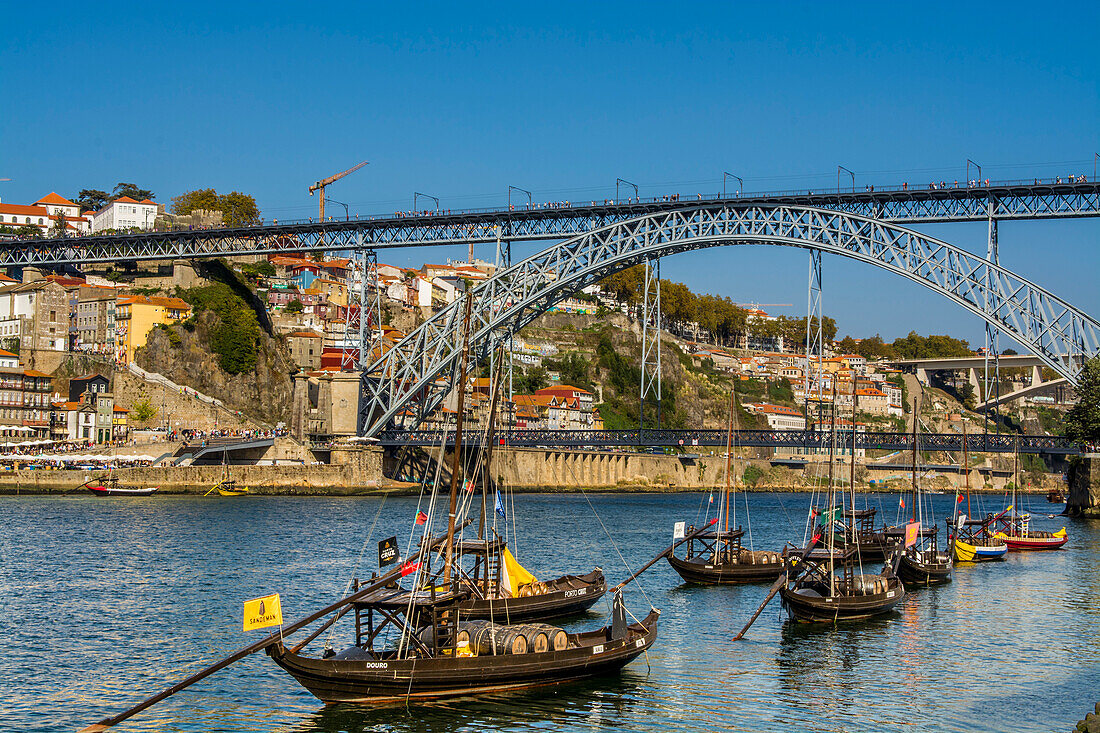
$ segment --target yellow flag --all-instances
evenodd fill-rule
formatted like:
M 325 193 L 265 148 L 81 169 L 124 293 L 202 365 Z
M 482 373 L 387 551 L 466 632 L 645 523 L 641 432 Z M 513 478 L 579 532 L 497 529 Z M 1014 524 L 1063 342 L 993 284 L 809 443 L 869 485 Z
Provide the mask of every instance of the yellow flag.
M 271 595 L 246 601 L 243 610 L 243 630 L 246 631 L 283 624 L 279 594 Z
M 518 594 L 519 586 L 534 582 L 536 582 L 536 578 L 514 558 L 507 548 L 503 552 L 505 570 L 507 577 L 507 583 L 510 593 L 514 597 Z

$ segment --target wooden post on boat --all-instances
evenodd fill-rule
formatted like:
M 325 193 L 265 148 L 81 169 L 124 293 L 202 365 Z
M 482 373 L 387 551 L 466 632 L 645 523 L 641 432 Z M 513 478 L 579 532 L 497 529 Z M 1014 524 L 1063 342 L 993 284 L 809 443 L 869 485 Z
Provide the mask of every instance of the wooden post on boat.
M 466 299 L 463 325 L 462 346 L 458 371 L 458 392 L 454 454 L 450 490 L 448 524 L 446 540 L 443 585 L 448 586 L 451 578 L 453 558 L 453 545 L 457 506 L 457 491 L 462 462 L 462 440 L 466 379 L 466 366 L 469 348 L 469 332 L 473 298 L 468 282 L 465 295 Z
M 911 473 L 912 491 L 912 506 L 911 521 L 916 521 L 917 515 L 918 489 L 917 464 L 918 464 L 918 429 L 921 411 L 923 404 L 923 387 L 917 401 L 917 409 L 915 413 L 912 434 L 912 469 Z

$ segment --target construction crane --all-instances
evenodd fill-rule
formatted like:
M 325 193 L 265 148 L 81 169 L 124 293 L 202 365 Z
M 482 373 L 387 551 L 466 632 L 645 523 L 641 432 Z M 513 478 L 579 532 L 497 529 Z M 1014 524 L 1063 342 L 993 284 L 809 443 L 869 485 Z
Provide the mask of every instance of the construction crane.
M 321 180 L 310 186 L 309 190 L 311 197 L 315 191 L 320 191 L 319 204 L 319 222 L 325 222 L 325 187 L 341 179 L 358 170 L 368 164 L 368 161 L 363 161 L 349 169 Z

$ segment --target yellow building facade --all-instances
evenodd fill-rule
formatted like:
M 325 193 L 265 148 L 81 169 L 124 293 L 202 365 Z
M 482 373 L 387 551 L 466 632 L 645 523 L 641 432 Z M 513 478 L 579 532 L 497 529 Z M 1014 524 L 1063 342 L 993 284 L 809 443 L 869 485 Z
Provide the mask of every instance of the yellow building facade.
M 133 361 L 135 351 L 146 344 L 149 332 L 158 324 L 174 324 L 190 316 L 192 307 L 180 298 L 156 296 L 129 296 L 119 300 L 116 309 L 116 353 L 118 357 L 129 362 Z

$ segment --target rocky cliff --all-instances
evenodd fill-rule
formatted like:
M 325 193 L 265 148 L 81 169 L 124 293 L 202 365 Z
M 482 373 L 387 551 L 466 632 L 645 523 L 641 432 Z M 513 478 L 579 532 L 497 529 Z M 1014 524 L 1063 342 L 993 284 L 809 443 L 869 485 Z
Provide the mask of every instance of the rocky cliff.
M 226 406 L 262 422 L 273 425 L 279 422 L 289 423 L 290 408 L 293 389 L 291 374 L 295 369 L 285 344 L 261 329 L 257 344 L 255 368 L 249 372 L 230 374 L 221 368 L 218 356 L 210 350 L 211 334 L 220 324 L 214 311 L 206 310 L 193 317 L 193 331 L 181 327 L 157 328 L 150 332 L 146 346 L 137 350 L 135 360 L 142 368 L 160 373 L 178 384 L 185 385 L 223 401 Z

